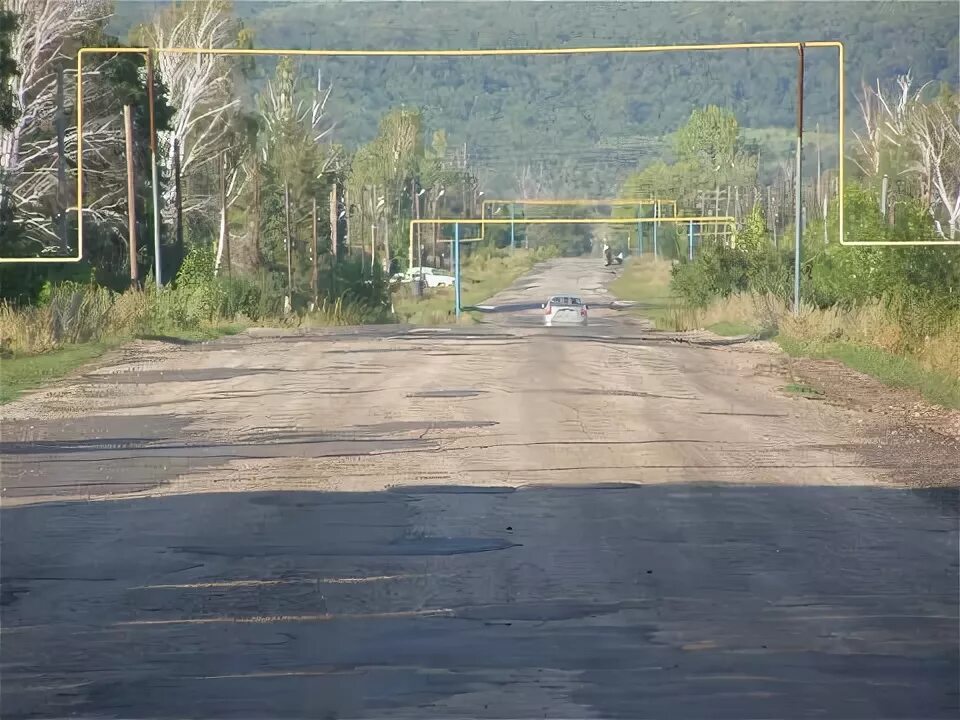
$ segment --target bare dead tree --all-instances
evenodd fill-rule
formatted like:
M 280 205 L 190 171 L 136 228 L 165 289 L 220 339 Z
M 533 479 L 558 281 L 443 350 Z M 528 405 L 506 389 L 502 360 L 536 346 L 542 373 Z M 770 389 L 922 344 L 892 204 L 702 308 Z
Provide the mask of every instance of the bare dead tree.
M 173 172 L 173 139 L 179 142 L 181 172 L 186 176 L 193 168 L 217 159 L 231 131 L 229 119 L 241 101 L 234 94 L 229 62 L 224 56 L 209 54 L 174 54 L 161 52 L 166 47 L 226 48 L 236 45 L 237 31 L 236 19 L 228 12 L 228 6 L 221 0 L 199 0 L 195 2 L 178 6 L 158 16 L 145 30 L 145 42 L 159 50 L 156 54 L 157 66 L 176 110 L 171 121 L 172 130 L 158 133 L 163 154 L 161 161 L 167 171 Z M 230 169 L 227 179 L 228 204 L 232 204 L 240 194 L 246 178 L 240 163 Z M 201 196 L 186 192 L 183 198 L 183 214 L 212 209 L 216 199 L 207 195 Z M 164 187 L 164 208 L 172 213 L 174 187 Z
M 518 194 L 523 199 L 535 199 L 545 197 L 548 190 L 548 182 L 542 162 L 538 169 L 534 169 L 529 163 L 518 167 L 515 174 L 517 185 Z
M 19 17 L 19 25 L 11 39 L 11 51 L 20 73 L 11 80 L 11 91 L 22 112 L 11 130 L 0 129 L 0 175 L 17 208 L 18 219 L 26 236 L 36 241 L 43 250 L 54 248 L 58 235 L 49 204 L 58 186 L 58 168 L 62 151 L 70 164 L 75 164 L 77 155 L 77 126 L 64 132 L 62 149 L 53 128 L 58 112 L 74 114 L 74 106 L 59 108 L 57 100 L 57 70 L 74 59 L 71 55 L 83 35 L 96 32 L 111 14 L 110 6 L 102 0 L 77 0 L 69 3 L 58 0 L 7 0 L 7 8 Z M 92 179 L 116 171 L 116 158 L 122 151 L 122 123 L 118 114 L 114 117 L 92 116 L 84 120 L 84 174 Z M 121 182 L 106 184 L 114 190 L 86 202 L 86 213 L 98 218 L 121 219 L 125 199 Z M 85 97 L 89 110 L 97 107 L 104 94 L 103 88 L 91 83 Z M 73 99 L 76 95 L 76 71 L 64 73 L 63 96 Z M 89 81 L 97 72 L 97 61 L 93 60 L 83 75 Z
M 879 174 L 884 151 L 894 148 L 905 148 L 912 144 L 911 133 L 911 118 L 923 104 L 920 97 L 930 83 L 925 83 L 914 91 L 912 74 L 908 73 L 896 77 L 891 87 L 885 88 L 878 79 L 873 87 L 863 83 L 857 99 L 866 130 L 863 134 L 855 133 L 859 157 L 854 156 L 854 161 L 863 172 L 869 175 Z
M 874 175 L 878 173 L 880 167 L 882 139 L 880 113 L 880 102 L 872 88 L 862 80 L 860 92 L 857 96 L 857 101 L 864 124 L 864 132 L 853 132 L 857 145 L 858 153 L 853 158 L 856 165 L 867 175 Z
M 936 227 L 941 236 L 955 238 L 960 215 L 960 120 L 956 107 L 948 108 L 942 100 L 930 105 L 918 107 L 912 114 L 909 127 L 911 141 L 918 152 L 920 160 L 910 167 L 924 178 L 931 193 L 929 203 Z M 941 207 L 948 223 L 948 231 L 944 231 L 935 214 Z

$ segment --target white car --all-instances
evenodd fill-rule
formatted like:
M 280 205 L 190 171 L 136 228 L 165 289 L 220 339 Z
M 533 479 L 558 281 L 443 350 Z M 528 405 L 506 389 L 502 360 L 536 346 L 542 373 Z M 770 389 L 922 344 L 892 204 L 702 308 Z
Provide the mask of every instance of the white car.
M 428 288 L 437 288 L 451 286 L 455 286 L 455 278 L 435 268 L 429 267 L 415 267 L 408 269 L 404 275 L 404 282 L 414 282 L 422 277 L 425 284 Z
M 557 324 L 574 324 L 585 325 L 588 321 L 588 307 L 578 295 L 556 295 L 540 306 L 544 311 L 544 325 L 549 326 Z

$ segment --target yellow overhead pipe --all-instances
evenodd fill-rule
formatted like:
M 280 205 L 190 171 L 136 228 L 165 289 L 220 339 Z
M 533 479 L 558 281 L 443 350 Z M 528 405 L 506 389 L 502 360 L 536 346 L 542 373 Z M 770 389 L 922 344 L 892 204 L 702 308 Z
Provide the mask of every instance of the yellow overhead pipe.
M 627 198 L 604 199 L 596 198 L 565 198 L 561 199 L 540 198 L 536 199 L 486 199 L 481 202 L 481 218 L 486 218 L 486 205 L 519 205 L 552 206 L 634 206 L 642 207 L 644 205 L 672 205 L 674 217 L 677 213 L 677 201 L 672 199 L 658 198 L 637 198 L 633 199 Z M 481 223 L 480 238 L 485 239 L 485 223 Z
M 513 222 L 522 224 L 547 225 L 591 224 L 595 225 L 612 224 L 617 225 L 622 224 L 651 223 L 655 222 L 680 224 L 694 222 L 700 224 L 722 224 L 726 226 L 726 231 L 732 235 L 736 220 L 733 216 L 683 216 L 681 217 L 655 218 L 553 218 L 491 219 L 484 220 L 480 218 L 436 218 L 416 219 L 410 220 L 408 240 L 412 247 L 414 240 L 414 230 L 415 226 L 432 225 L 457 224 L 461 225 L 485 223 L 499 225 L 507 225 Z M 453 241 L 448 239 L 441 239 L 445 243 Z
M 635 46 L 441 50 L 437 49 L 399 50 L 316 50 L 241 48 L 156 48 L 156 52 L 193 55 L 206 54 L 230 56 L 375 57 L 470 57 L 493 56 L 567 56 L 597 54 L 637 54 L 657 52 L 670 52 L 797 49 L 801 46 L 801 41 L 786 42 L 758 42 Z M 844 229 L 845 131 L 845 48 L 841 41 L 811 41 L 802 43 L 807 48 L 836 48 L 838 52 L 838 179 L 840 191 L 838 200 L 840 244 L 850 246 L 893 246 L 960 245 L 960 241 L 846 241 Z M 83 109 L 82 76 L 82 59 L 85 54 L 110 53 L 147 53 L 148 48 L 86 47 L 79 49 L 77 57 L 77 117 L 78 144 L 77 157 L 77 209 L 81 216 L 78 226 L 77 255 L 72 257 L 30 258 L 0 258 L 0 262 L 79 262 L 83 253 L 82 136 Z

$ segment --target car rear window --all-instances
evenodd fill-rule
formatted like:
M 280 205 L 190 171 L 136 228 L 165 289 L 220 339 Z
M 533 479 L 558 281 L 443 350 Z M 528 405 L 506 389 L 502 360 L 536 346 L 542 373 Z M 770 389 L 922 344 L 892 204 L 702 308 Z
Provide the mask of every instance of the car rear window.
M 550 304 L 555 305 L 567 305 L 578 306 L 582 304 L 581 299 L 576 297 L 558 296 L 551 298 Z

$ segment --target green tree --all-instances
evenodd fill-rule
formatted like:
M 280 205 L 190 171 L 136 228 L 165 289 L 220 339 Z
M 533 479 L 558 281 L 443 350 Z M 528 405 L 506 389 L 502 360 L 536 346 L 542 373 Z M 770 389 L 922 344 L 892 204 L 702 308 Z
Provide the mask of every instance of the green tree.
M 11 130 L 19 114 L 19 110 L 16 99 L 13 94 L 11 84 L 12 78 L 19 74 L 16 58 L 12 55 L 11 43 L 12 37 L 18 27 L 19 21 L 16 15 L 11 11 L 0 9 L 0 128 Z
M 675 149 L 679 158 L 690 160 L 702 167 L 714 168 L 713 173 L 731 165 L 740 142 L 740 128 L 734 113 L 730 110 L 711 105 L 701 109 L 694 110 L 686 124 L 677 131 L 675 139 Z

